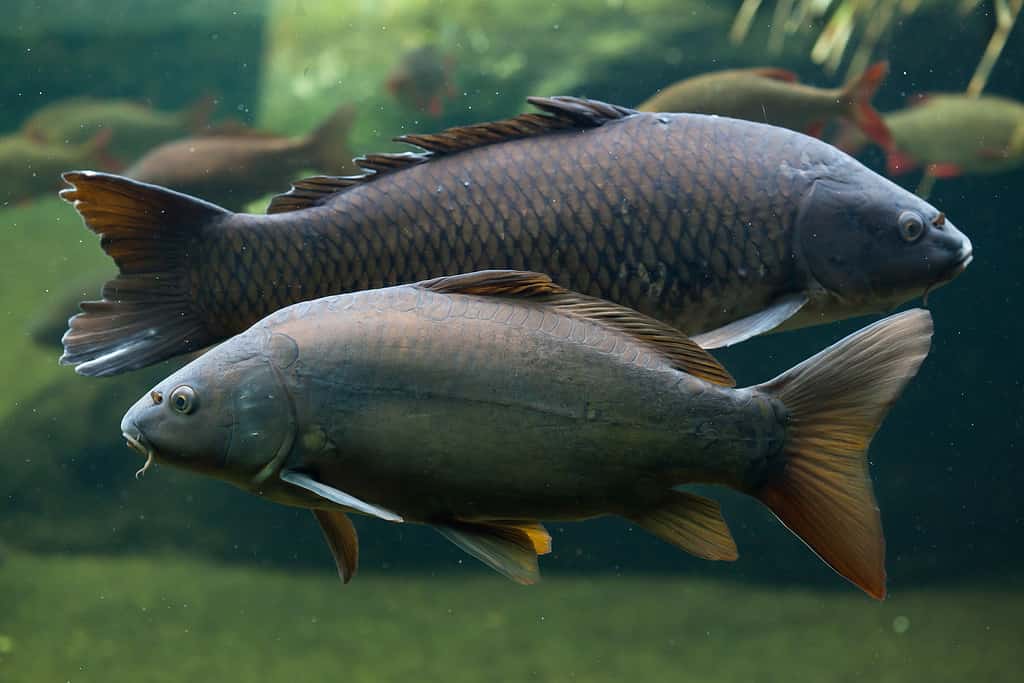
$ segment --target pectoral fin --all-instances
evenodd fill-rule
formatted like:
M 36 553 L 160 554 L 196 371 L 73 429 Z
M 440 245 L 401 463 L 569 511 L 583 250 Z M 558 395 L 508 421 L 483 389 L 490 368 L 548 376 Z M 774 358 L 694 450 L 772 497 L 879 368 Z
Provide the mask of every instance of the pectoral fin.
M 739 319 L 719 328 L 691 337 L 691 339 L 704 349 L 711 349 L 730 346 L 767 332 L 777 327 L 797 313 L 809 300 L 806 294 L 798 293 L 782 297 L 766 308 L 752 315 Z
M 344 492 L 322 483 L 307 475 L 293 470 L 281 470 L 280 477 L 283 481 L 308 491 L 326 500 L 353 510 L 388 521 L 397 522 L 404 522 L 403 518 L 399 515 L 388 510 L 363 501 Z
M 336 563 L 338 573 L 344 583 L 348 583 L 355 574 L 358 564 L 358 539 L 356 531 L 351 521 L 345 513 L 337 510 L 326 510 L 314 509 L 313 513 L 318 521 Z
M 728 527 L 721 515 L 719 504 L 713 500 L 684 491 L 672 491 L 667 502 L 651 510 L 628 516 L 633 522 L 662 539 L 702 559 L 734 561 L 738 556 L 737 548 Z
M 479 523 L 455 522 L 451 524 L 435 527 L 445 537 L 466 552 L 515 582 L 526 585 L 536 583 L 540 579 L 537 556 L 551 551 L 551 541 L 547 531 L 538 523 Z

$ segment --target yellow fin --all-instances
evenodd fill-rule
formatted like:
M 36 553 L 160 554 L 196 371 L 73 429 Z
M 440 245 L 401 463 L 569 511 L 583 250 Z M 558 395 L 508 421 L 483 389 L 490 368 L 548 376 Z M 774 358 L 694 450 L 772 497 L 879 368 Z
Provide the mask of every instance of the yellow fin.
M 665 541 L 703 559 L 734 561 L 738 556 L 737 548 L 726 523 L 722 517 L 717 501 L 687 492 L 672 491 L 666 503 L 643 513 L 626 515 L 630 520 Z
M 553 308 L 564 314 L 581 318 L 628 336 L 652 352 L 659 354 L 675 368 L 709 382 L 724 386 L 735 386 L 735 380 L 719 362 L 695 342 L 676 329 L 627 307 L 570 291 L 554 283 L 549 276 L 534 272 L 507 270 L 489 270 L 432 279 L 415 284 L 416 286 L 443 293 L 530 299 L 536 304 Z
M 459 547 L 485 564 L 515 582 L 526 585 L 536 583 L 540 578 L 537 556 L 549 552 L 551 548 L 550 538 L 543 526 L 536 522 L 503 521 L 491 522 L 471 522 L 456 521 L 435 527 L 439 532 Z

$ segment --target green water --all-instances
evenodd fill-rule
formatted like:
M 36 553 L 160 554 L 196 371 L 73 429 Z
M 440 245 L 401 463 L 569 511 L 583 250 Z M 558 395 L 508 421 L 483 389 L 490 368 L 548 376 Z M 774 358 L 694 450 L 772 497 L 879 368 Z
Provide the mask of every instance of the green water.
M 359 576 L 343 588 L 310 514 L 269 504 L 220 483 L 158 465 L 137 482 L 138 459 L 119 438 L 119 419 L 134 399 L 177 365 L 170 363 L 109 381 L 81 377 L 55 363 L 60 349 L 34 341 L 30 331 L 75 291 L 112 273 L 112 265 L 75 212 L 51 191 L 0 208 L 0 438 L 0 681 L 422 680 L 427 681 L 1016 681 L 1020 677 L 1024 572 L 1020 450 L 1024 409 L 1020 358 L 1024 171 L 1015 172 L 938 181 L 929 199 L 973 239 L 976 257 L 966 274 L 930 298 L 936 329 L 933 352 L 871 446 L 872 472 L 886 528 L 890 598 L 878 604 L 843 582 L 751 499 L 716 492 L 741 550 L 738 563 L 702 563 L 621 521 L 550 525 L 555 551 L 540 561 L 545 580 L 530 588 L 507 583 L 429 531 L 358 518 L 362 552 Z M 821 27 L 787 34 L 777 54 L 767 51 L 775 2 L 765 2 L 746 42 L 733 46 L 726 36 L 740 2 L 582 2 L 317 2 L 306 0 L 227 2 L 14 2 L 0 34 L 2 132 L 13 134 L 38 107 L 73 96 L 124 97 L 176 111 L 206 92 L 217 96 L 216 120 L 234 119 L 282 134 L 303 134 L 343 101 L 359 108 L 350 148 L 357 153 L 400 150 L 392 136 L 515 115 L 528 95 L 579 94 L 632 106 L 674 80 L 712 69 L 771 64 L 793 69 L 810 83 L 839 84 L 854 48 L 833 74 L 808 58 Z M 873 56 L 889 58 L 893 69 L 875 102 L 882 111 L 897 109 L 913 92 L 964 89 L 994 25 L 989 1 L 961 18 L 953 1 L 931 0 L 883 34 Z M 743 385 L 767 379 L 865 323 L 862 319 L 754 340 L 716 354 Z M 437 118 L 400 106 L 384 84 L 404 54 L 428 43 L 450 57 L 457 89 Z M 1024 38 L 1017 28 L 992 74 L 987 91 L 1024 99 Z M 877 150 L 862 157 L 874 169 L 885 170 Z M 916 188 L 920 173 L 900 181 Z

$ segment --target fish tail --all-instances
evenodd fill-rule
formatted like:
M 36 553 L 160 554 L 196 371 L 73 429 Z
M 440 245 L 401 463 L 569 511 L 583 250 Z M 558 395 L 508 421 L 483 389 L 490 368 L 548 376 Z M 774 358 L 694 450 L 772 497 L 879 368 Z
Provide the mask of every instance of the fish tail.
M 774 469 L 752 493 L 834 570 L 878 600 L 886 596 L 884 559 L 885 541 L 868 469 L 867 450 L 871 440 L 891 406 L 918 369 L 929 350 L 933 326 L 930 314 L 922 309 L 913 309 L 884 319 L 853 334 L 757 388 L 779 399 L 790 413 L 782 456 Z
M 202 95 L 184 111 L 184 121 L 191 133 L 196 134 L 204 132 L 209 128 L 210 120 L 217 107 L 217 97 L 212 93 L 207 92 Z
M 315 130 L 309 135 L 309 143 L 313 152 L 312 156 L 317 160 L 320 171 L 337 174 L 345 170 L 354 168 L 352 156 L 348 142 L 355 117 L 355 107 L 351 104 L 344 104 L 339 107 Z
M 232 214 L 224 209 L 187 195 L 115 175 L 89 171 L 76 171 L 63 174 L 63 179 L 73 187 L 60 191 L 61 198 L 73 203 L 88 228 L 101 236 L 101 246 L 119 267 L 119 275 L 104 285 L 100 301 L 82 302 L 81 312 L 70 319 L 63 341 L 64 350 L 60 363 L 74 366 L 79 375 L 106 376 L 144 367 L 173 356 L 203 348 L 214 341 L 191 303 L 187 270 L 194 237 L 213 223 Z
M 84 157 L 89 160 L 98 164 L 105 168 L 112 170 L 120 169 L 123 165 L 121 161 L 113 157 L 110 152 L 110 145 L 113 135 L 112 129 L 108 127 L 103 127 L 93 137 L 84 143 Z
M 893 142 L 892 137 L 888 127 L 879 113 L 874 107 L 871 102 L 888 73 L 888 62 L 882 61 L 870 66 L 861 74 L 853 79 L 843 89 L 850 107 L 848 116 L 865 134 L 868 138 L 886 150 L 891 149 Z

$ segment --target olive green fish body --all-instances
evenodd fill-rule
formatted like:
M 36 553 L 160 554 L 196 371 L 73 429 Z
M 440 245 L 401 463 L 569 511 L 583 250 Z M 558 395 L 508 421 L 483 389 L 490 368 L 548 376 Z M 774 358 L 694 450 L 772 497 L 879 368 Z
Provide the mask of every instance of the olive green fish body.
M 640 105 L 638 110 L 652 112 L 678 112 L 712 114 L 768 123 L 806 133 L 815 124 L 846 115 L 851 105 L 849 96 L 841 89 L 817 88 L 766 75 L 766 69 L 748 69 L 705 74 L 673 84 Z
M 91 141 L 80 144 L 51 144 L 39 143 L 22 135 L 16 134 L 0 137 L 0 177 L 4 178 L 0 192 L 0 199 L 5 202 L 16 202 L 52 192 L 61 186 L 61 173 L 68 168 L 97 163 L 106 142 L 107 136 L 97 136 Z
M 371 155 L 358 161 L 370 176 L 306 178 L 270 204 L 269 215 L 234 214 L 199 200 L 113 176 L 82 172 L 65 176 L 75 187 L 65 192 L 122 271 L 104 290 L 104 301 L 84 304 L 65 339 L 64 362 L 87 374 L 112 374 L 206 346 L 240 332 L 276 309 L 316 297 L 490 268 L 525 269 L 548 273 L 562 286 L 628 306 L 694 335 L 708 348 L 735 343 L 783 324 L 797 327 L 890 308 L 956 276 L 970 260 L 970 242 L 932 206 L 821 141 L 785 129 L 739 120 L 691 114 L 648 114 L 587 100 L 557 98 L 533 101 L 554 115 L 527 114 L 510 120 L 404 139 L 431 151 L 425 154 Z
M 42 108 L 30 117 L 22 127 L 23 133 L 36 140 L 54 143 L 83 143 L 105 128 L 112 131 L 111 154 L 122 162 L 130 162 L 140 157 L 153 147 L 183 136 L 205 124 L 212 107 L 212 100 L 204 98 L 187 110 L 176 112 L 165 112 L 128 100 L 77 97 L 55 103 Z
M 146 457 L 218 477 L 268 499 L 314 510 L 345 582 L 355 573 L 359 543 L 346 513 L 357 512 L 389 521 L 427 523 L 471 554 L 517 582 L 538 580 L 537 557 L 551 551 L 551 539 L 539 522 L 618 514 L 685 550 L 706 559 L 736 560 L 736 547 L 715 501 L 677 489 L 691 483 L 724 485 L 760 499 L 839 572 L 877 598 L 885 595 L 884 541 L 867 471 L 866 448 L 886 411 L 927 354 L 932 324 L 927 311 L 908 311 L 863 329 L 765 384 L 736 390 L 727 372 L 700 347 L 674 329 L 630 309 L 563 289 L 538 273 L 486 271 L 299 303 L 278 311 L 177 371 L 136 402 L 120 425 L 127 442 Z
M 926 97 L 921 103 L 906 109 L 886 115 L 886 121 L 893 133 L 896 147 L 921 165 L 942 164 L 956 166 L 962 173 L 981 174 L 1005 172 L 1024 164 L 1024 105 L 1011 99 L 993 96 L 971 98 L 958 94 L 934 94 Z
M 318 300 L 272 317 L 246 334 L 257 337 L 267 332 L 283 336 L 279 344 L 295 343 L 296 360 L 282 370 L 283 386 L 293 401 L 298 435 L 287 466 L 318 472 L 321 480 L 415 520 L 576 519 L 651 507 L 674 485 L 695 482 L 727 483 L 740 488 L 757 479 L 768 456 L 780 447 L 784 428 L 765 397 L 715 386 L 677 370 L 630 338 L 603 330 L 599 325 L 526 304 L 516 305 L 491 298 L 438 293 L 407 286 Z

